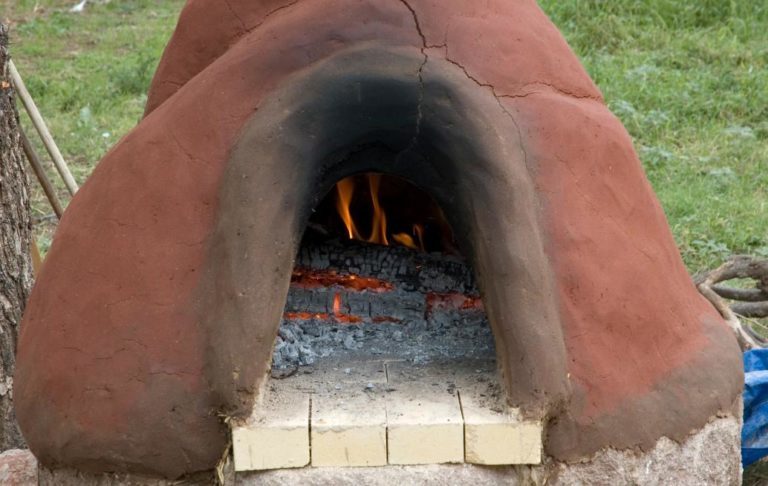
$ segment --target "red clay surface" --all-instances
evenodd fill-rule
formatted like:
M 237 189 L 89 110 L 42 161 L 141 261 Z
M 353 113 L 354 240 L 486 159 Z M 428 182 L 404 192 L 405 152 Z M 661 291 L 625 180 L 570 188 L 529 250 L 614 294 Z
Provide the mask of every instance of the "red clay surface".
M 580 459 L 603 447 L 646 447 L 663 435 L 681 438 L 733 402 L 742 387 L 739 349 L 715 311 L 698 295 L 684 268 L 664 218 L 623 127 L 602 103 L 600 94 L 558 32 L 533 1 L 411 0 L 407 2 L 334 0 L 298 1 L 190 0 L 165 54 L 150 91 L 146 118 L 108 153 L 69 206 L 27 307 L 21 330 L 14 395 L 20 424 L 32 450 L 43 463 L 103 471 L 126 470 L 174 477 L 215 466 L 227 443 L 227 430 L 219 418 L 206 369 L 208 350 L 197 293 L 215 225 L 222 178 L 230 153 L 246 123 L 272 92 L 310 66 L 353 46 L 369 44 L 408 48 L 433 60 L 449 60 L 453 69 L 472 79 L 478 90 L 492 90 L 517 125 L 541 208 L 539 222 L 554 279 L 571 395 L 566 401 L 542 413 L 553 420 L 546 451 L 559 459 Z

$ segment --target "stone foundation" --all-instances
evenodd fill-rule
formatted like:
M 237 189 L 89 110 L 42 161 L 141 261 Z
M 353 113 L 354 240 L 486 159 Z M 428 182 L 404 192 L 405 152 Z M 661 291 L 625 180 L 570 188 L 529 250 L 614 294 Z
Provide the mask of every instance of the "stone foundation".
M 38 466 L 37 461 L 33 455 L 27 450 L 21 450 L 16 449 L 3 452 L 0 456 L 0 484 L 5 485 L 20 486 L 33 485 L 38 483 Z
M 606 450 L 599 452 L 588 462 L 577 464 L 565 464 L 551 461 L 542 466 L 486 467 L 467 465 L 393 466 L 373 468 L 310 468 L 239 474 L 225 473 L 225 485 L 250 486 L 329 485 L 340 486 L 410 484 L 443 486 L 452 484 L 491 485 L 614 485 L 627 484 L 646 485 L 673 484 L 677 486 L 692 485 L 741 485 L 740 442 L 741 423 L 739 417 L 731 415 L 716 418 L 680 444 L 666 438 L 660 439 L 651 450 L 646 452 Z M 132 485 L 167 486 L 174 484 L 203 485 L 214 484 L 216 480 L 214 473 L 202 473 L 181 482 L 151 479 L 121 474 L 90 475 L 69 470 L 52 471 L 41 467 L 39 485 L 44 486 L 123 486 Z
M 553 473 L 554 484 L 578 484 L 601 485 L 633 484 L 648 485 L 673 484 L 677 486 L 688 485 L 741 485 L 741 422 L 739 418 L 730 416 L 714 420 L 680 444 L 665 437 L 660 439 L 652 450 L 645 453 L 609 450 L 598 453 L 590 462 L 574 465 L 558 465 Z

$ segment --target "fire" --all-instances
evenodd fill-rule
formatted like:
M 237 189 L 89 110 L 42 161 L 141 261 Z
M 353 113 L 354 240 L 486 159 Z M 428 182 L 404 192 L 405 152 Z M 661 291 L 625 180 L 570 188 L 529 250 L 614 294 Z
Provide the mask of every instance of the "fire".
M 348 290 L 365 291 L 380 293 L 393 290 L 393 285 L 389 282 L 383 280 L 370 277 L 365 277 L 344 273 L 340 273 L 334 270 L 319 270 L 304 268 L 295 268 L 292 275 L 291 283 L 297 287 L 310 289 L 337 286 Z
M 426 251 L 425 249 L 423 235 L 423 226 L 419 224 L 413 224 L 413 236 L 406 233 L 401 233 L 391 236 L 394 240 L 402 245 L 415 250 Z
M 484 306 L 480 296 L 474 295 L 466 295 L 458 293 L 431 293 L 427 295 L 427 314 L 431 313 L 436 310 L 441 309 L 449 309 L 465 311 L 480 310 L 484 310 Z
M 362 237 L 355 223 L 350 209 L 355 191 L 355 181 L 352 176 L 339 181 L 336 185 L 337 196 L 336 207 L 339 215 L 346 227 L 349 239 L 390 246 L 387 230 L 387 215 L 381 204 L 379 196 L 382 176 L 381 174 L 366 174 L 371 200 L 371 205 L 373 210 L 370 236 L 366 238 Z M 412 234 L 402 233 L 391 235 L 391 239 L 403 246 L 416 250 L 425 251 L 424 236 L 424 226 L 420 224 L 414 224 L 412 228 Z
M 406 233 L 400 233 L 392 236 L 393 240 L 401 244 L 402 245 L 412 249 L 416 249 L 418 248 L 412 237 Z
M 338 316 L 337 317 L 341 315 L 341 294 L 337 292 L 334 296 L 333 307 L 333 312 L 334 316 Z
M 338 182 L 336 186 L 338 198 L 337 199 L 337 209 L 348 231 L 349 239 L 361 240 L 361 238 L 354 224 L 354 222 L 350 212 L 350 207 L 355 188 L 353 178 L 347 178 Z
M 379 199 L 379 194 L 381 178 L 381 174 L 368 174 L 367 178 L 369 185 L 372 205 L 373 207 L 373 219 L 371 235 L 367 241 L 370 243 L 389 245 L 386 234 L 387 224 L 386 214 L 381 207 Z

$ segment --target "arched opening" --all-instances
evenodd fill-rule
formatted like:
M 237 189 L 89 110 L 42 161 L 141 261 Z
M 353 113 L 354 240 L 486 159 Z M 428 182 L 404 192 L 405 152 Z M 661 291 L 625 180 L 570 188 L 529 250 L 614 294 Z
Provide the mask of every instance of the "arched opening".
M 377 172 L 362 172 L 339 179 L 316 205 L 307 222 L 292 274 L 286 305 L 273 353 L 272 374 L 277 377 L 294 372 L 300 367 L 353 366 L 360 361 L 398 360 L 421 365 L 440 363 L 444 364 L 483 360 L 488 369 L 495 368 L 494 340 L 471 266 L 461 254 L 452 229 L 442 209 L 429 193 L 401 177 Z
M 285 312 L 312 314 L 358 313 L 359 294 L 314 293 L 296 285 L 296 267 L 314 256 L 302 243 L 327 194 L 333 194 L 336 183 L 352 175 L 381 172 L 406 179 L 432 196 L 453 228 L 455 241 L 477 276 L 476 289 L 480 289 L 495 351 L 482 353 L 495 358 L 505 401 L 532 417 L 542 417 L 568 393 L 562 332 L 557 314 L 553 282 L 538 221 L 539 203 L 516 125 L 489 91 L 480 89 L 451 65 L 426 63 L 418 53 L 380 50 L 350 52 L 333 58 L 284 86 L 280 95 L 267 99 L 246 125 L 230 153 L 218 196 L 216 227 L 208 245 L 206 275 L 198 291 L 206 348 L 206 374 L 214 407 L 236 417 L 249 414 L 268 374 Z M 404 252 L 416 265 L 400 265 L 407 279 L 420 284 L 418 276 L 409 276 L 406 268 L 422 268 L 418 275 L 433 275 L 425 269 L 432 254 L 398 246 L 385 247 L 349 240 L 349 229 L 343 225 L 338 240 L 339 267 L 358 274 L 370 254 L 385 261 L 388 254 Z M 375 325 L 358 328 L 347 346 L 373 353 L 373 348 L 356 340 Z M 394 308 L 425 316 L 424 305 L 411 310 L 397 293 L 380 292 L 402 304 Z M 316 307 L 291 309 L 292 291 Z M 370 239 L 374 223 L 357 222 L 360 239 Z M 397 233 L 418 237 L 407 218 Z M 362 302 L 371 323 L 377 315 L 371 301 Z M 332 263 L 329 254 L 314 253 L 327 268 Z M 302 350 L 299 346 L 289 350 L 295 363 Z M 365 201 L 367 179 L 356 194 Z M 442 285 L 443 279 L 429 278 L 429 284 Z M 439 258 L 459 258 L 445 250 Z M 438 293 L 451 294 L 452 289 L 443 287 Z M 468 268 L 462 261 L 451 269 Z M 326 334 L 318 325 L 311 331 Z M 345 332 L 355 326 L 337 327 Z

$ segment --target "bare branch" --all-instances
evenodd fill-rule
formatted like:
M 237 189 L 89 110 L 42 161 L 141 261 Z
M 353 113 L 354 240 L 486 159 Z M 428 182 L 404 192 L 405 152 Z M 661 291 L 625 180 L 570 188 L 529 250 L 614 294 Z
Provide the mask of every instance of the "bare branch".
M 750 289 L 743 289 L 720 285 L 716 285 L 712 287 L 715 292 L 722 297 L 727 299 L 736 300 L 747 302 L 755 302 L 768 301 L 768 293 L 761 289 L 754 288 Z
M 749 325 L 741 321 L 738 316 L 753 317 L 768 317 L 768 300 L 764 300 L 768 283 L 768 260 L 758 260 L 745 256 L 738 256 L 733 258 L 713 271 L 696 275 L 694 281 L 702 295 L 711 302 L 734 332 L 740 345 L 744 350 L 748 349 L 765 347 L 768 342 L 753 331 Z M 714 284 L 737 278 L 750 278 L 756 280 L 758 289 L 738 289 Z M 725 302 L 724 297 L 732 300 L 743 301 L 735 304 L 731 307 Z
M 735 303 L 731 305 L 731 308 L 736 315 L 751 318 L 763 318 L 768 317 L 768 300 L 763 302 Z

